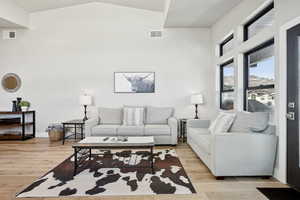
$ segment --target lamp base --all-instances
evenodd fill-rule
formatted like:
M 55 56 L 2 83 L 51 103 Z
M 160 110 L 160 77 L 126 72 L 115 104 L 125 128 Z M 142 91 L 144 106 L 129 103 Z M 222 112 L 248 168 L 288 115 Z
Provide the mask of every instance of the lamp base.
M 198 114 L 198 104 L 195 104 L 195 115 L 194 119 L 199 119 Z
M 84 121 L 88 120 L 87 115 L 87 105 L 84 105 L 84 116 L 83 121 Z

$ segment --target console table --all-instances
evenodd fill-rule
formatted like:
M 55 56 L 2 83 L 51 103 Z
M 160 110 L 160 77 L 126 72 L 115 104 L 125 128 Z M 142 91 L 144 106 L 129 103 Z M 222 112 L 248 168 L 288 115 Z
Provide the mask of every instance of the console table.
M 0 140 L 23 140 L 30 139 L 35 137 L 36 128 L 35 115 L 35 111 L 18 112 L 0 111 Z

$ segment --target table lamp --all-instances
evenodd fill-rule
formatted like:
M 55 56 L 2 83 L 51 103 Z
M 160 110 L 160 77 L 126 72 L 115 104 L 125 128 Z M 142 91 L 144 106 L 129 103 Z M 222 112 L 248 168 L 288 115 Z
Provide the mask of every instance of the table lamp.
M 204 99 L 202 94 L 195 94 L 191 96 L 191 104 L 194 105 L 195 105 L 195 115 L 194 119 L 199 119 L 198 114 L 198 105 L 200 105 L 204 104 Z
M 84 121 L 88 120 L 87 115 L 87 106 L 92 104 L 92 97 L 88 95 L 84 95 L 80 96 L 80 105 L 83 105 L 84 107 L 84 116 L 83 121 Z

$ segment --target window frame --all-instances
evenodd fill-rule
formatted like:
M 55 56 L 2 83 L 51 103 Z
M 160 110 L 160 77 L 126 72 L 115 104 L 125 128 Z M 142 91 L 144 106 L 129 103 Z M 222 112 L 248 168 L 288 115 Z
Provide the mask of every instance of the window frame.
M 244 54 L 244 107 L 244 111 L 247 111 L 247 91 L 250 90 L 269 89 L 274 89 L 275 87 L 275 82 L 274 84 L 264 85 L 253 87 L 249 87 L 249 55 L 260 50 L 275 44 L 275 42 L 274 38 L 270 40 L 269 40 L 254 48 L 245 53 Z M 275 71 L 275 65 L 274 67 L 274 73 Z
M 233 92 L 236 90 L 234 89 L 229 89 L 225 90 L 224 87 L 224 67 L 230 64 L 234 64 L 234 60 L 233 58 L 225 62 L 220 65 L 220 95 L 219 93 L 220 97 L 220 109 L 224 110 L 224 108 L 222 106 L 222 94 L 225 93 Z
M 274 9 L 274 2 L 271 3 L 259 12 L 246 23 L 243 27 L 244 37 L 244 41 L 247 41 L 249 38 L 249 34 L 248 36 L 249 31 L 249 27 L 259 19 L 269 12 L 273 9 Z
M 229 42 L 234 39 L 234 33 L 231 34 L 224 40 L 219 44 L 219 53 L 220 57 L 224 55 L 224 50 L 223 49 L 225 45 Z

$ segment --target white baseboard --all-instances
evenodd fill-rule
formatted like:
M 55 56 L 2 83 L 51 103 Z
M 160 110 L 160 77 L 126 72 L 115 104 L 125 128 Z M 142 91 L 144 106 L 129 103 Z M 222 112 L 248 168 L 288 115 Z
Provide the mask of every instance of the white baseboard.
M 48 138 L 48 133 L 46 132 L 37 132 L 36 135 L 37 138 Z

